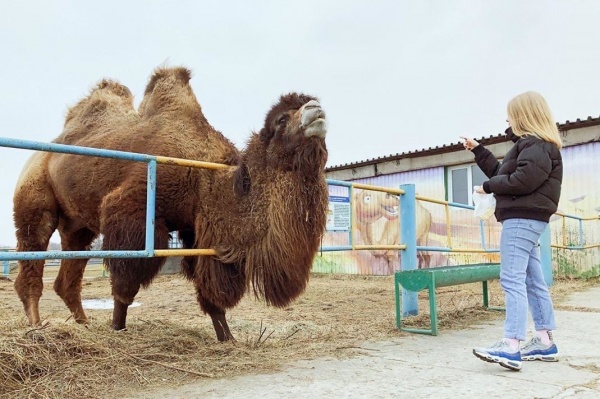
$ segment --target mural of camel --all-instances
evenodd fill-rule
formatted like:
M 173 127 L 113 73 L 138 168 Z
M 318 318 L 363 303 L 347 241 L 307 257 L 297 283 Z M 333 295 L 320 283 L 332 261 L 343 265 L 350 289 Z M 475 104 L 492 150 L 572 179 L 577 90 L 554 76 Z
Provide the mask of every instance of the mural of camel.
M 251 134 L 245 149 L 240 151 L 207 121 L 189 83 L 192 74 L 187 68 L 162 68 L 154 70 L 137 111 L 133 108 L 133 97 L 128 88 L 113 80 L 104 80 L 67 112 L 63 133 L 53 142 L 228 164 L 231 168 L 216 171 L 159 164 L 157 168 L 155 249 L 167 249 L 169 232 L 177 230 L 185 248 L 215 248 L 217 256 L 183 257 L 182 268 L 184 275 L 193 282 L 201 310 L 210 316 L 219 342 L 233 339 L 226 320 L 226 310 L 236 306 L 248 289 L 272 306 L 285 307 L 306 289 L 313 260 L 325 228 L 328 193 L 324 172 L 327 157 L 325 113 L 315 97 L 299 93 L 284 94 L 268 112 L 261 130 Z M 44 251 L 54 231 L 58 229 L 63 250 L 86 250 L 97 236 L 104 235 L 102 250 L 139 250 L 145 248 L 146 164 L 112 159 L 43 152 L 36 152 L 23 168 L 14 195 L 14 214 L 18 251 Z M 112 328 L 119 331 L 126 328 L 127 311 L 141 287 L 147 287 L 159 272 L 166 258 L 115 259 L 106 258 L 114 301 Z M 53 287 L 79 324 L 87 321 L 81 302 L 82 276 L 88 259 L 64 259 Z M 39 301 L 42 292 L 43 260 L 20 261 L 15 286 L 31 325 L 40 324 Z
M 398 212 L 399 200 L 397 196 L 386 192 L 367 190 L 360 190 L 354 196 L 354 213 L 355 227 L 359 232 L 363 244 L 375 245 L 400 244 L 399 231 Z M 426 246 L 432 218 L 431 213 L 422 205 L 420 201 L 416 201 L 417 245 Z M 391 263 L 398 259 L 398 251 L 372 251 L 374 256 L 387 258 Z M 428 267 L 426 254 L 418 252 L 419 268 Z M 384 221 L 382 228 L 380 221 Z M 393 269 L 388 272 L 393 273 Z

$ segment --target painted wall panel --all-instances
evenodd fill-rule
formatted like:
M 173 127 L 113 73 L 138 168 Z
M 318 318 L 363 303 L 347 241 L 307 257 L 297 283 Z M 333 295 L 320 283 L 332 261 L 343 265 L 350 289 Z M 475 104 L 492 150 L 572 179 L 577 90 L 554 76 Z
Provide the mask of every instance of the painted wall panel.
M 446 209 L 443 205 L 421 200 L 417 207 L 417 234 L 419 246 L 438 247 L 447 247 L 459 249 L 482 248 L 482 231 L 487 242 L 497 246 L 493 241 L 497 241 L 499 225 L 494 219 L 480 226 L 479 219 L 474 218 L 472 210 L 449 208 L 450 223 L 446 224 Z M 353 202 L 353 213 L 355 227 L 352 232 L 355 244 L 397 244 L 401 242 L 399 235 L 400 228 L 398 198 L 385 193 L 369 190 L 354 189 Z M 398 250 L 358 250 L 354 251 L 334 252 L 319 254 L 314 271 L 379 275 L 387 275 L 401 269 Z M 352 182 L 399 189 L 401 184 L 414 184 L 417 195 L 438 200 L 444 200 L 446 196 L 444 166 L 353 180 Z M 433 267 L 478 262 L 497 261 L 497 255 L 487 255 L 430 251 L 418 251 L 419 268 Z M 326 232 L 323 245 L 347 245 L 349 236 L 334 232 Z
M 567 147 L 562 150 L 564 174 L 559 212 L 584 217 L 592 217 L 597 218 L 600 214 L 600 163 L 600 143 L 594 142 L 582 145 Z M 552 231 L 552 242 L 564 245 L 590 245 L 600 243 L 600 220 L 581 221 L 583 233 L 580 238 L 579 220 L 554 216 L 551 221 Z M 572 275 L 600 275 L 600 251 L 596 248 L 578 251 L 559 249 L 553 251 L 553 259 L 555 263 L 555 269 L 559 274 Z
M 600 243 L 600 173 L 600 142 L 591 142 L 562 149 L 564 175 L 559 212 L 582 217 L 590 217 L 596 219 L 580 222 L 574 219 L 553 215 L 550 225 L 553 244 L 574 246 Z M 501 226 L 493 216 L 483 223 L 474 217 L 472 210 L 453 208 L 446 210 L 443 205 L 419 200 L 417 219 L 418 246 L 447 247 L 455 249 L 498 248 Z M 356 220 L 355 227 L 351 233 L 355 244 L 400 244 L 398 212 L 398 202 L 395 197 L 373 191 L 354 189 L 353 216 Z M 398 251 L 383 250 L 363 251 L 332 252 L 319 254 L 315 263 L 315 271 L 342 273 L 386 275 L 401 268 Z M 445 167 L 429 168 L 351 180 L 353 182 L 385 187 L 398 188 L 402 184 L 413 183 L 419 196 L 442 200 L 446 200 Z M 553 253 L 554 270 L 559 275 L 600 275 L 600 249 L 571 250 L 554 248 Z M 497 253 L 484 254 L 420 251 L 419 256 L 419 267 L 433 267 L 457 264 L 500 261 Z M 329 245 L 348 245 L 351 234 L 326 232 L 323 242 Z M 337 188 L 335 192 L 338 196 L 346 188 Z M 449 225 L 446 218 L 447 212 L 450 219 Z

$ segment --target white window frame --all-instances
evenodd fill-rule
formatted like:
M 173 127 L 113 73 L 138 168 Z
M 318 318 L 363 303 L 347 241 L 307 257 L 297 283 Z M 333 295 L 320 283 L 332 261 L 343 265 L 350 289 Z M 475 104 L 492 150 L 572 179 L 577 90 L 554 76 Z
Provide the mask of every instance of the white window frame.
M 448 185 L 447 189 L 448 201 L 451 202 L 456 202 L 453 198 L 453 189 L 452 172 L 457 170 L 467 169 L 467 187 L 470 187 L 472 189 L 467 190 L 468 206 L 473 204 L 472 192 L 473 182 L 473 167 L 478 166 L 474 163 L 472 164 L 466 164 L 454 166 L 450 166 L 446 169 Z M 451 208 L 458 209 L 453 207 Z

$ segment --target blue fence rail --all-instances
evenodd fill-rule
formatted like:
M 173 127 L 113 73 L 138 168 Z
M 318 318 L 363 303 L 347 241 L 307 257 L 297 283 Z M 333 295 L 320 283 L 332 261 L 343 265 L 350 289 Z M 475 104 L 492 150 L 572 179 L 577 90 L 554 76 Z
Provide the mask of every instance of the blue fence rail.
M 215 169 L 229 168 L 228 165 L 217 164 L 213 163 L 127 152 L 69 145 L 31 141 L 0 137 L 0 147 L 5 147 L 88 156 L 126 160 L 147 163 L 147 191 L 145 250 L 95 251 L 55 251 L 25 252 L 0 252 L 0 261 L 14 260 L 58 259 L 87 258 L 91 257 L 100 258 L 139 258 L 159 256 L 168 256 L 168 250 L 160 250 L 160 255 L 154 248 L 155 203 L 156 197 L 156 173 L 157 163 L 193 167 L 201 167 Z M 187 252 L 200 253 L 200 250 L 191 250 Z M 210 251 L 205 251 L 208 255 Z
M 147 197 L 145 250 L 93 251 L 30 251 L 26 252 L 0 251 L 0 259 L 4 265 L 4 274 L 8 275 L 10 267 L 8 261 L 23 260 L 40 260 L 82 258 L 139 258 L 159 256 L 181 255 L 184 250 L 155 250 L 154 243 L 155 208 L 156 188 L 156 175 L 157 163 L 193 167 L 225 168 L 230 166 L 187 160 L 120 151 L 17 139 L 0 137 L 0 147 L 61 153 L 76 155 L 118 159 L 136 162 L 143 162 L 147 164 Z M 350 227 L 348 233 L 348 245 L 336 246 L 322 246 L 319 251 L 375 250 L 380 249 L 401 251 L 404 269 L 416 267 L 416 251 L 453 251 L 448 247 L 436 247 L 416 246 L 415 227 L 416 222 L 414 186 L 408 184 L 403 188 L 395 189 L 350 182 L 327 179 L 328 185 L 347 187 L 349 191 L 350 210 L 353 206 L 353 189 L 358 189 L 382 191 L 399 196 L 402 204 L 401 208 L 402 234 L 405 244 L 381 245 L 356 245 L 352 236 L 353 216 L 350 212 Z M 199 251 L 212 251 L 208 250 L 186 250 L 189 255 L 200 255 Z M 451 203 L 452 206 L 474 209 L 466 205 Z
M 5 147 L 81 155 L 127 160 L 147 163 L 147 194 L 145 250 L 119 251 L 93 251 L 93 257 L 102 258 L 118 257 L 126 258 L 154 257 L 154 228 L 147 228 L 154 225 L 156 188 L 156 171 L 157 157 L 150 155 L 69 145 L 22 140 L 0 137 L 0 146 Z M 87 258 L 91 256 L 89 251 L 43 251 L 38 252 L 0 252 L 0 260 L 20 260 L 53 259 Z
M 44 251 L 26 252 L 0 251 L 0 261 L 4 261 L 4 270 L 6 275 L 9 267 L 7 262 L 17 260 L 87 258 L 133 258 L 163 256 L 168 256 L 169 250 L 154 251 L 154 232 L 156 185 L 156 173 L 157 163 L 197 167 L 224 168 L 230 166 L 198 161 L 193 161 L 128 152 L 77 146 L 0 137 L 0 147 L 4 147 L 22 149 L 127 160 L 135 162 L 143 162 L 147 164 L 147 199 L 145 250 L 96 251 Z M 416 224 L 414 186 L 410 185 L 397 189 L 343 181 L 327 179 L 328 185 L 347 187 L 349 190 L 350 206 L 352 210 L 353 192 L 355 188 L 385 192 L 400 196 L 401 206 L 402 233 L 405 244 L 381 245 L 358 245 L 354 243 L 351 227 L 348 232 L 348 245 L 336 246 L 322 246 L 319 251 L 375 250 L 381 249 L 402 251 L 404 257 L 403 268 L 411 267 L 412 263 L 416 264 L 416 260 L 409 260 L 417 257 L 415 251 L 455 251 L 449 247 L 416 246 L 415 230 L 408 227 Z M 445 204 L 455 207 L 472 209 L 474 207 L 462 204 L 445 202 Z M 496 252 L 498 249 L 486 249 L 484 236 L 482 233 L 482 247 L 484 252 Z M 197 250 L 188 250 L 188 254 L 198 254 Z M 433 202 L 444 203 L 443 201 L 421 198 Z M 350 213 L 350 225 L 353 226 L 352 213 Z M 173 253 L 182 254 L 183 250 L 173 251 Z M 405 195 L 407 189 L 410 195 Z
M 230 166 L 197 161 L 184 160 L 143 154 L 70 145 L 6 138 L 0 137 L 0 147 L 4 147 L 79 155 L 118 159 L 147 163 L 147 200 L 145 250 L 95 251 L 56 251 L 0 252 L 0 261 L 17 260 L 61 259 L 84 258 L 94 257 L 99 258 L 139 258 L 161 256 L 168 256 L 168 250 L 160 250 L 160 255 L 154 250 L 154 234 L 155 212 L 156 184 L 156 171 L 157 163 L 162 163 L 172 165 L 215 168 L 217 166 L 225 168 Z M 368 249 L 403 249 L 404 245 L 353 245 L 352 228 L 349 233 L 349 245 L 322 247 L 321 251 L 338 251 Z M 355 187 L 381 190 L 401 195 L 402 190 L 378 187 L 328 179 L 328 184 L 349 187 L 351 193 Z M 197 250 L 187 250 L 190 255 L 197 254 Z M 173 254 L 181 254 L 183 250 L 173 250 Z

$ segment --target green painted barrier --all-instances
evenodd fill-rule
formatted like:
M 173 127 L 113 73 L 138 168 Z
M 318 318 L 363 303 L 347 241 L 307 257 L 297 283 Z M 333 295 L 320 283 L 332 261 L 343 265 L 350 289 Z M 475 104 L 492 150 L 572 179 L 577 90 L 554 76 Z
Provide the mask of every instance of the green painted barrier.
M 500 271 L 500 264 L 493 264 L 478 264 L 437 267 L 427 269 L 423 269 L 400 271 L 395 273 L 396 318 L 397 326 L 400 330 L 416 333 L 430 334 L 436 336 L 438 332 L 437 304 L 436 301 L 435 288 L 440 287 L 478 282 L 482 282 L 483 286 L 483 304 L 485 308 L 493 310 L 505 310 L 502 308 L 493 308 L 489 307 L 489 298 L 487 282 L 490 280 L 499 279 Z M 418 329 L 402 327 L 401 288 L 407 291 L 414 292 L 418 292 L 427 289 L 429 294 L 430 316 L 430 329 Z

